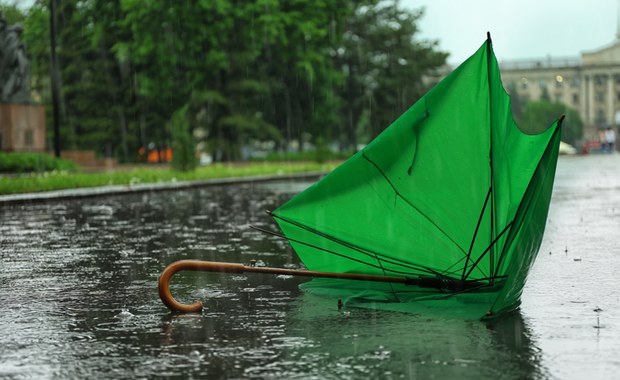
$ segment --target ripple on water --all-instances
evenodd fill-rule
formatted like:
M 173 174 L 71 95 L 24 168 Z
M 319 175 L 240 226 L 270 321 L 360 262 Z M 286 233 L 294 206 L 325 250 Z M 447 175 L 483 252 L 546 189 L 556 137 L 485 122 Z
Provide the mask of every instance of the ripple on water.
M 206 298 L 213 299 L 226 299 L 233 298 L 237 297 L 237 294 L 226 290 L 211 288 L 202 288 L 192 293 L 201 299 Z
M 46 378 L 305 378 L 328 379 L 353 378 L 566 378 L 595 373 L 610 379 L 618 373 L 620 306 L 616 292 L 620 251 L 614 239 L 620 214 L 620 197 L 614 182 L 620 175 L 604 175 L 607 166 L 573 159 L 575 174 L 560 167 L 542 252 L 531 271 L 524 294 L 521 312 L 495 324 L 469 323 L 355 309 L 339 313 L 333 300 L 324 300 L 298 291 L 298 280 L 284 276 L 182 274 L 172 280 L 172 292 L 180 300 L 202 299 L 206 308 L 201 314 L 171 315 L 157 296 L 157 279 L 165 265 L 175 260 L 191 258 L 230 262 L 248 262 L 250 258 L 263 259 L 257 264 L 296 269 L 301 266 L 287 242 L 246 228 L 250 224 L 271 228 L 276 226 L 262 210 L 275 208 L 295 192 L 288 183 L 205 188 L 199 190 L 145 194 L 0 208 L 0 286 L 0 299 L 7 312 L 0 314 L 0 377 Z M 133 316 L 122 317 L 124 309 Z
M 126 309 L 122 309 L 115 317 L 115 318 L 123 320 L 127 320 L 132 318 L 133 316 L 134 318 L 134 314 L 133 314 Z

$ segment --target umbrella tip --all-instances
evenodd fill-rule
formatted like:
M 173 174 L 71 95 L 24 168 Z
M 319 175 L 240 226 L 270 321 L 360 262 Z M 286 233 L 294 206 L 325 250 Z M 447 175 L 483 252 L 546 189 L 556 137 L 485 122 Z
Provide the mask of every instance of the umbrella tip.
M 487 37 L 488 41 L 491 41 L 491 36 L 489 31 L 487 31 Z

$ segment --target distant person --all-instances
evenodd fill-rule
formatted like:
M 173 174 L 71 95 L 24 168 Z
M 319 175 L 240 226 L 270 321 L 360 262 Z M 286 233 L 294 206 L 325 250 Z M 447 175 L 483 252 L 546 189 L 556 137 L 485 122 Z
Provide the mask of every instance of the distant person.
M 610 153 L 613 153 L 615 148 L 616 134 L 615 129 L 610 126 L 611 127 L 608 127 L 605 133 L 605 139 L 607 147 Z
M 607 143 L 606 130 L 604 129 L 599 129 L 598 133 L 599 137 L 600 149 L 601 152 L 606 152 L 607 150 Z

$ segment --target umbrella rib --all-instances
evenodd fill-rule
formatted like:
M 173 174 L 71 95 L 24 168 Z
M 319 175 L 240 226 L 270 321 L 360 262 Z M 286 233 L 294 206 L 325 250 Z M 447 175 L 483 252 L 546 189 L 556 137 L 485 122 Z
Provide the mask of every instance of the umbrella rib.
M 427 220 L 439 231 L 445 236 L 465 255 L 467 254 L 461 246 L 451 237 L 433 221 L 425 214 L 407 199 L 398 191 L 394 185 L 389 179 L 382 169 L 362 151 L 362 156 L 377 169 L 399 198 L 406 202 L 409 206 L 415 210 Z
M 409 262 L 383 254 L 375 252 L 342 240 L 310 227 L 298 222 L 278 215 L 272 214 L 272 216 L 303 229 L 307 231 L 354 250 L 362 254 L 375 259 L 377 255 L 383 257 L 384 262 L 396 265 L 402 267 L 438 275 L 439 273 L 431 268 Z M 393 270 L 387 269 L 394 273 L 408 274 L 409 275 L 412 273 Z M 347 257 L 342 255 L 340 256 Z
M 356 262 L 372 267 L 379 269 L 383 269 L 378 266 L 378 265 L 370 263 L 341 254 L 306 242 L 288 237 L 284 235 L 255 226 L 250 227 L 264 233 L 265 233 L 288 240 L 288 241 L 304 245 L 340 257 Z M 404 272 L 392 271 L 392 272 L 396 273 L 409 274 Z M 373 256 L 367 255 L 371 257 Z
M 511 221 L 491 243 L 485 250 L 472 265 L 468 272 L 467 273 L 462 280 L 466 280 L 474 269 L 476 268 L 478 264 L 481 260 L 487 253 L 491 251 L 496 242 L 505 234 L 505 232 L 509 230 L 513 223 L 513 221 Z
M 439 272 L 428 267 L 419 264 L 409 263 L 394 257 L 372 251 L 367 249 L 342 240 L 293 220 L 271 213 L 272 217 L 277 218 L 307 231 L 354 250 L 362 254 L 372 258 L 377 258 L 374 256 L 380 256 L 385 263 L 393 264 L 401 267 L 433 274 L 440 275 Z M 389 269 L 385 269 L 393 273 L 410 274 L 412 273 L 398 271 Z M 347 257 L 340 254 L 338 255 L 340 256 Z M 292 240 L 287 237 L 285 238 Z
M 470 245 L 469 251 L 468 251 L 465 263 L 463 267 L 463 273 L 461 279 L 464 279 L 471 255 L 478 233 L 482 220 L 492 192 L 492 187 L 489 187 L 482 209 L 480 213 L 474 233 Z

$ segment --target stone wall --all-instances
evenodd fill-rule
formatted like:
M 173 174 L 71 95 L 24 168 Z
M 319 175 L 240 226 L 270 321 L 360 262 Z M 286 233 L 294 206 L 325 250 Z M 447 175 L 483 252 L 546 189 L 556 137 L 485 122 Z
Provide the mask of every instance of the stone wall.
M 14 151 L 21 152 L 28 151 L 41 152 L 45 151 L 46 138 L 45 117 L 45 110 L 43 106 L 30 104 L 4 103 L 0 103 L 0 150 L 9 152 Z

